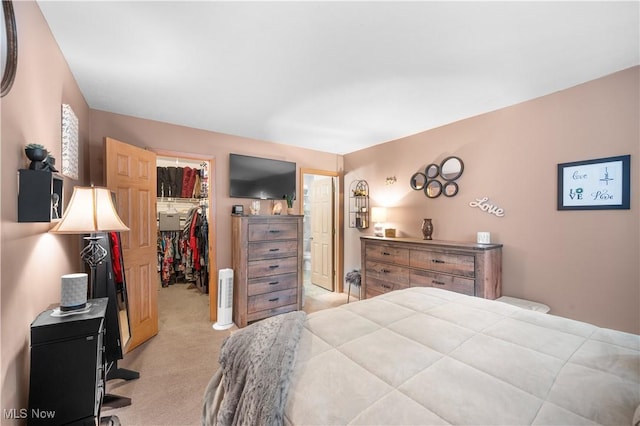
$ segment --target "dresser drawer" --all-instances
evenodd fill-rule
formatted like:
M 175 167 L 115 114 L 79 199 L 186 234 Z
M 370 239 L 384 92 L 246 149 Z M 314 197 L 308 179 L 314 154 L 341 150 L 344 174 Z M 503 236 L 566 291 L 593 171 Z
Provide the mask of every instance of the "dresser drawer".
M 402 284 L 388 281 L 383 279 L 379 279 L 368 277 L 367 280 L 367 298 L 371 294 L 380 294 L 396 290 L 404 289 L 409 287 L 408 283 L 406 284 Z
M 409 266 L 409 249 L 390 246 L 382 244 L 371 244 L 366 246 L 366 255 L 367 259 L 376 260 L 395 264 Z
M 248 281 L 247 295 L 250 296 L 278 291 L 292 288 L 296 288 L 298 284 L 297 275 L 295 272 L 290 274 L 277 275 L 252 279 Z
M 248 241 L 260 241 L 280 239 L 297 239 L 298 235 L 297 223 L 291 222 L 274 222 L 270 223 L 250 223 L 248 226 Z
M 248 313 L 247 317 L 247 321 L 250 322 L 267 318 L 272 316 L 294 311 L 297 310 L 297 303 L 293 304 L 276 307 L 269 309 L 255 312 L 251 313 Z
M 405 267 L 385 263 L 370 261 L 366 261 L 366 274 L 367 280 L 372 279 L 378 279 L 383 281 L 387 281 L 405 286 L 409 286 L 409 269 Z
M 298 257 L 288 257 L 286 258 L 271 259 L 263 260 L 259 260 L 248 262 L 248 279 L 291 273 L 297 273 L 298 265 Z
M 417 270 L 412 270 L 410 276 L 411 286 L 420 287 L 435 287 L 473 296 L 475 293 L 474 280 L 457 276 L 443 274 L 439 274 L 434 272 Z
M 249 314 L 283 306 L 297 303 L 297 288 L 282 290 L 248 297 L 248 303 L 247 310 Z
M 297 256 L 298 244 L 297 240 L 284 240 L 282 241 L 269 241 L 253 243 L 249 244 L 248 251 L 248 260 L 250 261 L 264 259 L 268 259 Z
M 410 255 L 410 263 L 411 267 L 431 270 L 474 278 L 475 274 L 475 267 L 474 256 L 458 254 L 450 254 L 433 251 L 411 250 Z

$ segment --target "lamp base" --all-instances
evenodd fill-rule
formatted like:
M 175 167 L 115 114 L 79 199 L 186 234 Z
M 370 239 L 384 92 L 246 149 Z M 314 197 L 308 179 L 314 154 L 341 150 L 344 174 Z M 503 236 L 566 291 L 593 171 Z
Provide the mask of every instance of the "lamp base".
M 106 249 L 97 242 L 104 237 L 98 235 L 94 235 L 89 237 L 84 237 L 88 242 L 87 246 L 82 250 L 80 254 L 82 260 L 86 262 L 90 267 L 94 267 L 100 264 L 106 257 L 108 253 Z
M 60 311 L 64 312 L 68 312 L 85 309 L 87 305 L 87 303 L 83 303 L 78 305 L 72 306 L 60 306 Z

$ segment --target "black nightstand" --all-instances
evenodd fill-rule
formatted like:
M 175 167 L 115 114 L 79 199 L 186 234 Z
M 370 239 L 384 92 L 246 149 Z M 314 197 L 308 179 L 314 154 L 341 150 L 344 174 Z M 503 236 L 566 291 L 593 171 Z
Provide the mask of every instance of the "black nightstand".
M 31 325 L 31 364 L 28 419 L 28 424 L 63 425 L 67 424 L 88 425 L 95 425 L 100 413 L 105 384 L 104 344 L 105 318 L 108 298 L 88 300 L 91 305 L 88 312 L 65 316 L 52 316 L 53 310 L 41 312 Z

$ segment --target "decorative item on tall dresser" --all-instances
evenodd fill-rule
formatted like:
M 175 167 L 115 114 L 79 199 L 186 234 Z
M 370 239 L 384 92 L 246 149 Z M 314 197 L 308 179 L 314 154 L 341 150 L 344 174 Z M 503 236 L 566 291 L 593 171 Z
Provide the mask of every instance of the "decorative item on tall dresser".
M 293 205 L 293 203 L 295 199 L 295 194 L 286 194 L 282 197 L 285 198 L 287 206 L 287 214 L 291 215 L 294 214 Z
M 350 184 L 349 209 L 349 227 L 353 228 L 364 229 L 369 228 L 369 190 L 368 183 L 364 180 L 355 180 Z
M 259 200 L 255 200 L 251 202 L 250 207 L 250 214 L 253 215 L 259 215 L 260 211 L 260 202 Z
M 274 202 L 274 204 L 272 210 L 272 214 L 275 215 L 280 215 L 282 210 L 282 206 L 280 202 Z
M 387 213 L 386 208 L 382 207 L 372 207 L 371 212 L 371 221 L 374 222 L 374 235 L 378 237 L 384 237 L 384 226 L 387 219 Z
M 423 235 L 423 239 L 426 240 L 432 240 L 432 236 L 434 228 L 433 226 L 432 219 L 430 218 L 424 218 L 422 222 L 421 229 Z

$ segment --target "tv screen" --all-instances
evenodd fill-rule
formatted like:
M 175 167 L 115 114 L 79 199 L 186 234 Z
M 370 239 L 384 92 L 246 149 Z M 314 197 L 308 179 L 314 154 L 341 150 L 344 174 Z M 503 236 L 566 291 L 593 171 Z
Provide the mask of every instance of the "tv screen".
M 230 180 L 230 197 L 280 200 L 287 194 L 295 194 L 296 188 L 296 163 L 292 162 L 255 157 L 236 154 L 230 154 L 229 160 Z

